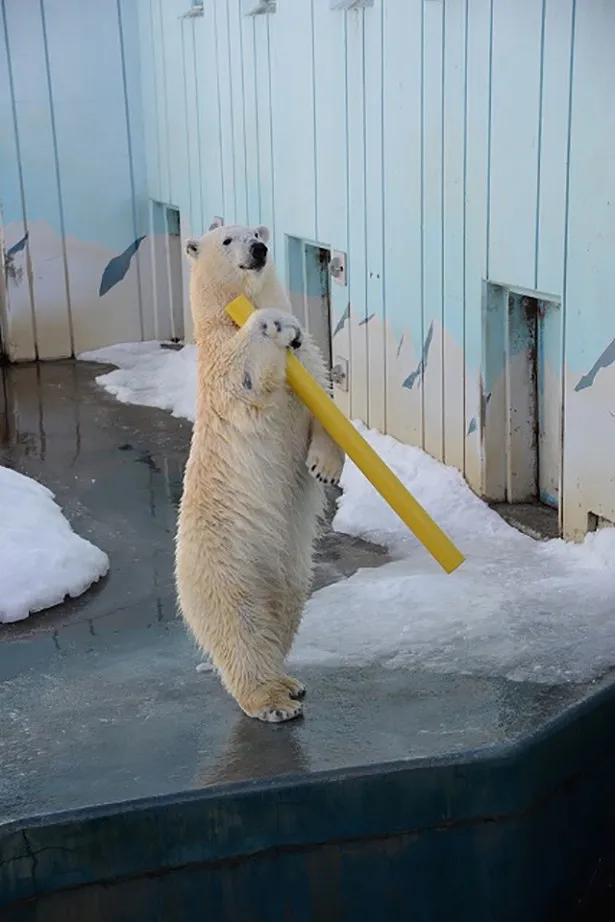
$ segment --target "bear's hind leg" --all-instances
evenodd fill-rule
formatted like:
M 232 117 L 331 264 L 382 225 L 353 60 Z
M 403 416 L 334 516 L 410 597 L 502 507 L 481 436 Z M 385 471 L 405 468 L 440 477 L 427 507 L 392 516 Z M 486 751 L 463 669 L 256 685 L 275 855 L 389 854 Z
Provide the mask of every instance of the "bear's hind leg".
M 220 624 L 224 624 L 224 631 L 217 631 L 217 637 L 210 639 L 209 647 L 211 659 L 226 689 L 247 715 L 265 722 L 282 722 L 299 716 L 302 712 L 302 705 L 297 699 L 297 686 L 283 673 L 284 647 L 280 629 L 269 604 L 259 604 L 253 600 L 249 604 L 241 606 L 220 619 Z
M 288 524 L 288 545 L 292 550 L 287 561 L 287 570 L 284 585 L 279 588 L 276 599 L 276 608 L 281 627 L 281 639 L 284 660 L 290 652 L 302 618 L 305 606 L 310 595 L 313 576 L 313 546 L 317 531 L 317 518 L 315 512 L 322 503 L 321 488 L 310 479 L 304 486 L 303 494 L 299 494 Z M 287 676 L 291 697 L 302 698 L 306 692 L 304 684 L 295 677 Z
M 277 596 L 275 603 L 275 610 L 280 623 L 281 631 L 281 641 L 283 660 L 287 657 L 290 651 L 300 624 L 303 612 L 309 593 L 305 586 L 294 580 L 288 585 Z M 303 682 L 293 676 L 287 674 L 283 678 L 292 699 L 300 700 L 306 695 L 306 688 Z

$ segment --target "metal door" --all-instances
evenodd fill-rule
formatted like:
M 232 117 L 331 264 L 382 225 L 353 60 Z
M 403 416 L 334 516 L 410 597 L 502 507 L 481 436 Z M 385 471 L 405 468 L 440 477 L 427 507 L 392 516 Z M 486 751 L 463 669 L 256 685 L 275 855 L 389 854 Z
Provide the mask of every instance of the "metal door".
M 332 353 L 331 344 L 331 299 L 329 265 L 332 254 L 328 248 L 293 237 L 287 237 L 288 285 L 293 312 L 311 335 L 323 354 L 327 367 L 331 368 Z

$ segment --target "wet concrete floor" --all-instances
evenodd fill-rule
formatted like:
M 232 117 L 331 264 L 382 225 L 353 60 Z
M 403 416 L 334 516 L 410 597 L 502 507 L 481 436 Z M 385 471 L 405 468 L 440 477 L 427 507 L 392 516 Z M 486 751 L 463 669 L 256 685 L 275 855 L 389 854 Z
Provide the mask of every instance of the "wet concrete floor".
M 105 550 L 112 560 L 109 576 L 83 596 L 15 625 L 0 626 L 0 822 L 29 815 L 238 781 L 440 755 L 493 746 L 531 732 L 588 693 L 586 686 L 549 687 L 458 675 L 440 676 L 379 668 L 317 667 L 296 670 L 309 686 L 305 719 L 283 726 L 265 726 L 243 717 L 211 673 L 197 673 L 198 654 L 176 614 L 172 567 L 172 544 L 183 470 L 190 437 L 190 424 L 157 410 L 120 404 L 95 385 L 94 376 L 104 369 L 80 363 L 62 362 L 4 368 L 0 417 L 0 462 L 38 479 L 52 489 L 75 530 Z M 384 550 L 328 531 L 318 548 L 317 587 L 345 578 L 360 567 L 380 565 L 388 559 Z
M 533 502 L 513 504 L 495 502 L 490 505 L 509 524 L 536 540 L 550 540 L 560 537 L 558 514 L 557 510 L 539 502 Z
M 0 402 L 0 462 L 34 478 L 52 490 L 75 531 L 106 551 L 111 561 L 109 575 L 81 597 L 17 623 L 0 627 L 0 639 L 15 639 L 51 629 L 60 647 L 68 625 L 85 622 L 89 631 L 103 631 L 115 623 L 149 624 L 176 618 L 172 565 L 173 537 L 192 425 L 158 409 L 121 404 L 95 384 L 94 378 L 106 370 L 104 366 L 77 362 L 61 362 L 6 367 L 2 370 L 4 403 Z M 315 589 L 336 581 L 363 567 L 375 566 L 389 560 L 384 549 L 327 529 L 319 544 L 316 557 Z M 329 522 L 334 512 L 334 498 L 331 494 L 328 515 Z

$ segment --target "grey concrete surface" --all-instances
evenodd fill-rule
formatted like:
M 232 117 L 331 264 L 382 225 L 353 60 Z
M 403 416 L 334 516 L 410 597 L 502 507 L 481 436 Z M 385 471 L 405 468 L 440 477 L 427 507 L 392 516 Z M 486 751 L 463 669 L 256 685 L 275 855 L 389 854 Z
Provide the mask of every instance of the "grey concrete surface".
M 309 687 L 304 719 L 287 725 L 265 726 L 243 716 L 212 674 L 196 672 L 199 657 L 176 614 L 172 569 L 172 538 L 190 432 L 189 424 L 160 411 L 122 405 L 96 387 L 93 378 L 102 368 L 64 362 L 20 367 L 4 370 L 4 412 L 0 416 L 0 461 L 42 481 L 53 490 L 76 531 L 105 549 L 111 557 L 110 575 L 87 594 L 17 625 L 0 627 L 0 822 L 47 812 L 245 780 L 457 753 L 497 744 L 530 733 L 593 690 L 583 686 L 550 687 L 457 675 L 445 676 L 371 668 L 313 668 L 296 670 Z M 318 550 L 317 586 L 340 580 L 362 566 L 376 566 L 388 559 L 383 550 L 328 531 Z

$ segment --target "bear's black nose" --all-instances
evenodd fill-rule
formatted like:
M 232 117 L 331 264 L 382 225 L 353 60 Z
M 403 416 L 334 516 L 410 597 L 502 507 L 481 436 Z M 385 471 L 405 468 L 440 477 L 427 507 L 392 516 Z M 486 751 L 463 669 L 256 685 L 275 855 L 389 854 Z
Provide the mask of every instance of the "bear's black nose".
M 260 241 L 256 241 L 251 244 L 250 249 L 251 254 L 253 258 L 256 262 L 260 264 L 264 264 L 266 260 L 268 249 L 264 243 Z

